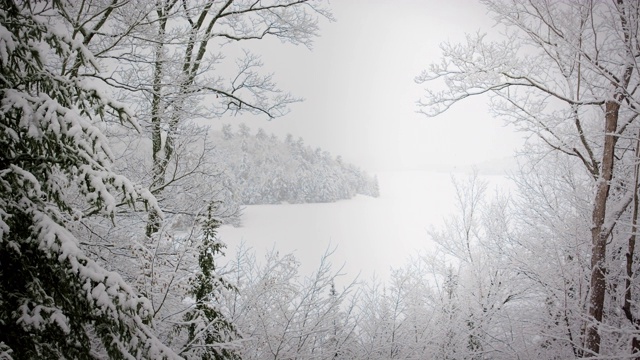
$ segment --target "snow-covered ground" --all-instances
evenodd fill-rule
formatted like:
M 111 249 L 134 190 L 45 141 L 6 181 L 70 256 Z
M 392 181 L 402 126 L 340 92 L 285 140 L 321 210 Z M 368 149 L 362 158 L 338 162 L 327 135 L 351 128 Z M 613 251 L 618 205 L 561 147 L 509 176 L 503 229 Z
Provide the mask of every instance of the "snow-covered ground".
M 375 272 L 376 277 L 387 278 L 390 268 L 402 266 L 407 258 L 419 251 L 428 251 L 431 245 L 426 231 L 432 226 L 440 226 L 443 218 L 454 210 L 454 191 L 450 173 L 418 171 L 378 173 L 381 195 L 378 199 L 359 195 L 353 199 L 334 203 L 266 205 L 247 206 L 242 219 L 243 227 L 223 226 L 219 232 L 221 239 L 228 244 L 227 254 L 232 255 L 241 242 L 257 251 L 259 256 L 274 248 L 282 254 L 292 252 L 301 263 L 301 273 L 308 274 L 316 268 L 323 253 L 330 247 L 337 249 L 331 258 L 335 269 L 344 264 L 345 280 L 351 279 L 360 273 L 360 279 L 370 279 Z M 482 176 L 492 183 L 504 181 L 502 176 Z M 456 178 L 462 178 L 469 175 L 457 173 Z

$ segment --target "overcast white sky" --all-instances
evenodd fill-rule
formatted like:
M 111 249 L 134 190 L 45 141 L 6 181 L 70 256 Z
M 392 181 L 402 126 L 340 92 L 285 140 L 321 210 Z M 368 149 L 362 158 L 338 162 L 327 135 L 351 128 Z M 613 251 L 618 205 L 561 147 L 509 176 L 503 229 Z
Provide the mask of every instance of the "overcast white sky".
M 464 34 L 477 31 L 490 32 L 493 23 L 480 3 L 470 0 L 335 0 L 330 3 L 337 22 L 323 22 L 312 52 L 305 48 L 272 41 L 261 41 L 253 44 L 251 50 L 261 54 L 267 71 L 275 73 L 275 79 L 281 88 L 306 99 L 303 103 L 293 105 L 287 116 L 268 122 L 263 117 L 241 116 L 223 121 L 234 123 L 245 122 L 253 128 L 261 127 L 282 137 L 288 133 L 303 137 L 308 145 L 322 148 L 370 171 L 421 169 L 431 166 L 459 166 L 512 156 L 521 143 L 520 136 L 504 125 L 502 120 L 490 118 L 483 98 L 473 99 L 457 105 L 447 113 L 435 118 L 428 118 L 417 113 L 416 101 L 422 96 L 422 87 L 414 82 L 414 78 L 431 63 L 440 60 L 439 44 L 445 41 L 458 42 L 464 40 Z

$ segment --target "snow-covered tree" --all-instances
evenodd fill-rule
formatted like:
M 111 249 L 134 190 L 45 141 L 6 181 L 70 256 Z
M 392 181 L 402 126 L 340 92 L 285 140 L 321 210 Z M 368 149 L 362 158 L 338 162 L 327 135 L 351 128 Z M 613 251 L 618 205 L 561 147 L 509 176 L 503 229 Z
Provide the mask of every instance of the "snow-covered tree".
M 443 44 L 443 62 L 433 65 L 417 78 L 418 82 L 433 85 L 421 101 L 422 110 L 429 116 L 438 115 L 466 97 L 487 94 L 491 96 L 492 110 L 520 129 L 536 136 L 541 143 L 578 163 L 591 179 L 589 236 L 589 264 L 588 304 L 583 310 L 584 338 L 574 340 L 579 348 L 579 356 L 619 356 L 640 353 L 640 343 L 634 341 L 631 349 L 625 349 L 617 332 L 629 334 L 629 343 L 640 334 L 637 311 L 631 300 L 623 318 L 618 310 L 623 292 L 625 298 L 633 298 L 633 283 L 637 282 L 634 237 L 637 212 L 631 210 L 630 205 L 637 196 L 637 184 L 634 180 L 633 169 L 638 160 L 638 96 L 636 91 L 640 78 L 636 59 L 639 55 L 638 45 L 639 5 L 637 1 L 580 2 L 570 1 L 500 1 L 486 0 L 485 4 L 505 31 L 504 41 L 488 41 L 483 34 L 468 35 L 466 44 Z M 610 276 L 609 270 L 622 267 L 630 269 L 621 277 Z M 621 281 L 625 277 L 633 280 L 626 284 Z M 443 88 L 435 82 L 443 80 Z
M 291 254 L 281 255 L 276 251 L 270 252 L 263 262 L 259 262 L 251 251 L 241 248 L 238 254 L 228 265 L 229 276 L 237 285 L 239 291 L 235 294 L 229 294 L 226 305 L 231 311 L 231 319 L 243 336 L 243 345 L 240 354 L 243 359 L 275 359 L 288 358 L 311 359 L 332 359 L 341 354 L 345 356 L 350 353 L 349 346 L 354 336 L 354 305 L 346 303 L 352 293 L 352 283 L 343 290 L 332 292 L 334 281 L 339 277 L 340 271 L 332 269 L 329 260 L 330 252 L 326 253 L 322 258 L 319 266 L 313 274 L 306 276 L 299 273 L 299 261 Z
M 590 243 L 584 239 L 589 237 L 589 230 L 591 205 L 589 195 L 593 189 L 592 180 L 583 170 L 581 165 L 558 153 L 549 154 L 545 148 L 539 155 L 532 155 L 534 160 L 543 155 L 546 161 L 526 163 L 514 178 L 519 196 L 514 198 L 511 214 L 519 231 L 512 235 L 512 270 L 522 275 L 524 282 L 529 287 L 530 311 L 522 310 L 531 321 L 519 324 L 522 330 L 536 335 L 530 356 L 546 358 L 569 358 L 582 356 L 584 325 L 584 314 L 588 301 L 590 265 L 589 261 Z M 528 147 L 529 154 L 537 154 L 536 147 Z
M 262 64 L 258 56 L 241 50 L 232 44 L 272 37 L 288 43 L 310 45 L 318 30 L 318 18 L 331 18 L 323 1 L 289 1 L 281 0 L 257 3 L 243 0 L 217 1 L 119 1 L 90 0 L 82 2 L 69 2 L 60 16 L 66 20 L 66 28 L 94 54 L 94 60 L 102 70 L 92 72 L 91 77 L 103 87 L 113 90 L 118 99 L 129 106 L 140 124 L 139 132 L 128 132 L 121 127 L 107 126 L 103 130 L 113 147 L 114 168 L 146 187 L 156 199 L 158 206 L 144 211 L 129 210 L 118 202 L 115 225 L 103 218 L 84 218 L 73 232 L 91 239 L 83 245 L 86 250 L 94 253 L 104 266 L 116 269 L 151 301 L 156 329 L 162 339 L 171 343 L 173 325 L 181 318 L 191 285 L 188 280 L 197 269 L 200 244 L 203 238 L 198 235 L 198 216 L 211 202 L 218 201 L 215 217 L 224 221 L 237 223 L 240 203 L 232 178 L 218 162 L 220 157 L 207 128 L 194 124 L 193 120 L 242 113 L 261 114 L 271 118 L 286 114 L 288 104 L 297 99 L 277 88 L 270 75 L 261 74 Z
M 194 304 L 184 315 L 184 322 L 176 327 L 180 330 L 186 330 L 187 334 L 185 344 L 181 346 L 180 354 L 186 358 L 211 359 L 239 359 L 237 353 L 240 344 L 233 344 L 239 337 L 234 325 L 220 308 L 224 292 L 237 290 L 224 277 L 220 275 L 215 263 L 217 256 L 222 255 L 224 245 L 217 237 L 217 230 L 222 223 L 214 217 L 215 203 L 209 205 L 206 216 L 202 221 L 202 240 L 199 246 L 198 271 L 191 283 L 191 289 L 189 293 L 193 298 Z
M 116 52 L 126 55 L 120 57 L 121 67 L 113 78 L 133 91 L 123 93 L 138 101 L 139 115 L 144 118 L 151 144 L 151 187 L 162 205 L 166 187 L 171 181 L 176 153 L 175 144 L 182 135 L 181 129 L 190 128 L 190 122 L 195 119 L 219 117 L 227 113 L 234 114 L 247 113 L 275 118 L 288 112 L 288 105 L 300 100 L 278 89 L 271 76 L 261 74 L 262 63 L 259 56 L 232 45 L 250 40 L 273 38 L 286 42 L 310 46 L 318 31 L 318 22 L 321 17 L 331 19 L 331 15 L 324 7 L 324 0 L 289 0 L 261 1 L 231 0 L 222 2 L 209 0 L 187 1 L 168 0 L 157 2 L 145 17 L 146 23 L 132 40 L 136 48 L 132 51 L 125 48 Z M 151 211 L 146 232 L 148 237 L 162 227 L 162 220 Z M 223 61 L 227 55 L 236 64 Z M 132 70 L 137 76 L 130 76 Z M 171 206 L 170 200 L 165 206 Z
M 117 119 L 135 129 L 140 129 L 126 109 L 104 95 L 80 69 L 88 74 L 97 70 L 94 56 L 84 43 L 65 30 L 64 14 L 70 4 L 57 1 L 27 2 L 4 1 L 0 11 L 0 215 L 0 358 L 91 358 L 107 356 L 114 358 L 179 358 L 156 338 L 150 324 L 153 312 L 150 302 L 137 294 L 119 274 L 105 269 L 80 246 L 83 240 L 74 236 L 70 230 L 77 221 L 92 213 L 114 219 L 117 204 L 144 205 L 159 211 L 153 195 L 111 169 L 112 153 L 101 130 L 101 122 Z M 78 194 L 72 202 L 68 194 Z
M 456 212 L 448 217 L 442 230 L 430 230 L 430 237 L 437 245 L 437 255 L 431 258 L 439 268 L 441 294 L 438 298 L 440 307 L 454 309 L 448 315 L 452 335 L 466 344 L 465 348 L 450 348 L 454 358 L 480 359 L 489 354 L 494 358 L 510 358 L 519 354 L 513 334 L 505 331 L 505 326 L 510 326 L 509 321 L 519 321 L 524 319 L 512 315 L 522 305 L 517 302 L 524 296 L 523 278 L 510 268 L 513 254 L 509 250 L 514 246 L 511 234 L 509 199 L 504 195 L 497 194 L 493 200 L 487 199 L 488 183 L 478 178 L 478 174 L 474 173 L 463 181 L 454 179 Z

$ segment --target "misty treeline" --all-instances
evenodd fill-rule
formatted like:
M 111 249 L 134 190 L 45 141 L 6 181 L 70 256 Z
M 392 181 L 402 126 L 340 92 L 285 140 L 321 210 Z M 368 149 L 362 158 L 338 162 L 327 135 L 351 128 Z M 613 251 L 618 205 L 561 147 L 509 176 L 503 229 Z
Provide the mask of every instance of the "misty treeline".
M 332 202 L 351 198 L 358 194 L 379 197 L 378 179 L 369 175 L 354 165 L 344 162 L 340 156 L 335 157 L 320 148 L 313 149 L 305 144 L 302 138 L 295 140 L 291 134 L 287 135 L 283 142 L 274 135 L 269 135 L 261 128 L 253 134 L 248 126 L 241 123 L 235 131 L 231 125 L 224 125 L 220 133 L 214 133 L 215 153 L 215 162 L 221 166 L 225 180 L 242 205 L 260 204 Z
M 195 125 L 193 120 L 241 113 L 273 118 L 286 114 L 288 105 L 300 100 L 278 89 L 269 74 L 264 75 L 259 57 L 237 46 L 251 40 L 280 41 L 309 46 L 319 31 L 318 20 L 333 18 L 320 1 L 180 1 L 105 0 L 28 2 L 8 0 L 0 8 L 0 359 L 62 358 L 335 359 L 561 359 L 581 358 L 622 359 L 640 357 L 638 254 L 636 248 L 640 143 L 638 116 L 638 33 L 640 6 L 636 1 L 484 1 L 505 37 L 495 42 L 481 34 L 469 35 L 465 44 L 442 44 L 443 59 L 416 78 L 429 89 L 419 105 L 427 115 L 436 115 L 469 96 L 490 95 L 491 109 L 530 137 L 511 190 L 494 191 L 477 176 L 455 180 L 457 211 L 425 236 L 436 245 L 430 252 L 415 255 L 387 281 L 363 279 L 347 285 L 326 253 L 314 275 L 300 274 L 296 257 L 274 251 L 261 260 L 243 247 L 221 259 L 225 244 L 215 235 L 221 223 L 237 215 L 239 202 L 228 201 L 235 195 L 214 155 L 219 145 L 207 129 Z M 286 138 L 283 146 L 302 149 L 297 156 L 340 162 Z M 227 128 L 221 135 L 242 143 L 240 132 Z

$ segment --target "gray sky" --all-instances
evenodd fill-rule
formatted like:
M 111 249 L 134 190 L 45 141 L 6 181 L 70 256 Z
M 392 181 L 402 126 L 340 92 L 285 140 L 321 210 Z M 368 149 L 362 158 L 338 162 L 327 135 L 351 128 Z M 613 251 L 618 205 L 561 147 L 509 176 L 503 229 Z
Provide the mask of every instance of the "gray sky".
M 423 95 L 422 87 L 412 80 L 431 63 L 440 60 L 439 44 L 445 41 L 461 42 L 466 32 L 491 31 L 492 22 L 479 2 L 468 0 L 333 0 L 331 6 L 337 23 L 324 22 L 312 50 L 272 41 L 257 41 L 250 50 L 262 55 L 266 71 L 275 73 L 275 79 L 281 88 L 307 100 L 293 106 L 287 116 L 268 122 L 263 117 L 241 116 L 223 121 L 234 123 L 245 122 L 253 128 L 261 127 L 282 137 L 288 133 L 303 137 L 308 145 L 322 148 L 370 171 L 409 169 L 423 169 L 428 166 L 461 166 L 511 156 L 521 142 L 520 137 L 498 119 L 491 118 L 487 112 L 486 99 L 471 99 L 452 108 L 448 113 L 432 119 L 417 113 L 416 101 Z

